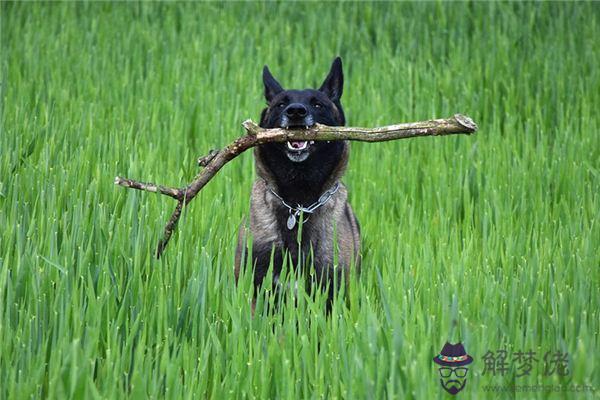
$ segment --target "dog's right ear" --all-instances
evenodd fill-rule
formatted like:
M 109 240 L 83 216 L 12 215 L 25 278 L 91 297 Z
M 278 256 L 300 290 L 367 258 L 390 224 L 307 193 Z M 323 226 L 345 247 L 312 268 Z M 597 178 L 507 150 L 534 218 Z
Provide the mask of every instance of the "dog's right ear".
M 339 102 L 343 92 L 343 80 L 342 62 L 339 56 L 334 59 L 329 73 L 319 90 L 324 93 L 334 102 Z
M 284 90 L 274 77 L 272 75 L 267 66 L 265 65 L 263 69 L 263 81 L 265 89 L 265 97 L 268 103 L 278 94 Z

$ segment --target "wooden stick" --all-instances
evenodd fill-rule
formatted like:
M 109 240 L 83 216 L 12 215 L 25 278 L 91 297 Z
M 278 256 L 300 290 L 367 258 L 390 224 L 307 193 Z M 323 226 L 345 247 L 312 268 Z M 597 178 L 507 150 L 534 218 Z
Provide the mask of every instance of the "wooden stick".
M 281 128 L 271 129 L 262 128 L 250 120 L 246 120 L 243 125 L 248 134 L 237 139 L 221 150 L 212 150 L 208 155 L 198 159 L 198 164 L 204 167 L 189 185 L 181 188 L 176 188 L 141 182 L 120 177 L 115 177 L 115 184 L 129 188 L 158 193 L 174 198 L 179 202 L 164 229 L 163 237 L 159 243 L 156 254 L 159 259 L 164 251 L 181 216 L 183 207 L 190 203 L 204 186 L 211 180 L 224 165 L 245 151 L 253 147 L 270 142 L 303 141 L 321 141 L 348 140 L 368 142 L 378 142 L 424 136 L 437 136 L 453 134 L 471 134 L 477 131 L 477 126 L 472 119 L 463 115 L 457 114 L 450 118 L 392 125 L 375 128 L 341 127 L 333 127 L 317 124 L 306 129 L 285 129 Z

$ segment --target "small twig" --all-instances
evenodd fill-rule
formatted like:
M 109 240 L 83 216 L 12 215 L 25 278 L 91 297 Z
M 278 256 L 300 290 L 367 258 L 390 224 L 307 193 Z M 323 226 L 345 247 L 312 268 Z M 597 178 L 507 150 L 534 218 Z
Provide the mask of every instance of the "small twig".
M 215 149 L 214 149 L 210 151 L 208 155 L 201 157 L 199 157 L 197 161 L 198 165 L 198 166 L 205 167 L 206 167 L 211 160 L 217 155 L 219 151 Z
M 185 193 L 182 189 L 173 188 L 149 183 L 140 182 L 120 177 L 116 177 L 114 183 L 124 187 L 147 191 L 151 192 L 164 194 L 177 200 L 181 200 Z
M 332 140 L 348 140 L 370 142 L 377 142 L 424 136 L 434 136 L 454 134 L 471 134 L 477 130 L 477 125 L 467 116 L 456 114 L 451 118 L 392 125 L 376 128 L 332 127 L 318 124 L 307 129 L 265 129 L 260 127 L 251 120 L 246 120 L 243 125 L 248 134 L 237 139 L 226 147 L 220 150 L 212 150 L 208 155 L 198 159 L 198 164 L 204 168 L 187 187 L 175 188 L 140 182 L 120 177 L 115 177 L 115 184 L 129 188 L 164 194 L 177 200 L 178 204 L 165 227 L 163 237 L 159 243 L 156 254 L 158 259 L 162 255 L 181 216 L 183 207 L 190 203 L 198 193 L 217 173 L 226 163 L 250 148 L 270 142 L 279 142 L 305 140 L 323 141 Z
M 166 225 L 164 229 L 163 236 L 158 245 L 156 254 L 157 258 L 160 258 L 169 241 L 176 226 L 181 215 L 182 210 L 183 206 L 183 201 L 179 201 L 174 211 Z

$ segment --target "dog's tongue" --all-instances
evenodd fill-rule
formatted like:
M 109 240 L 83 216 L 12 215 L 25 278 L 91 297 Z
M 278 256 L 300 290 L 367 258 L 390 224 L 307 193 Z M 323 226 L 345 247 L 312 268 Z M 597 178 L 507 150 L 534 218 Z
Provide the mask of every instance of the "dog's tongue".
M 302 150 L 306 148 L 307 146 L 307 141 L 289 141 L 287 142 L 288 148 L 290 148 L 292 150 Z

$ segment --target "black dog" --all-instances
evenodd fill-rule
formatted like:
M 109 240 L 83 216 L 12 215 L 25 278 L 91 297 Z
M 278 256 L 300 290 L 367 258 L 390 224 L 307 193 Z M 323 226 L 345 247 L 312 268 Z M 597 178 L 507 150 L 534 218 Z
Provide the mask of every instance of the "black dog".
M 277 282 L 285 257 L 290 257 L 291 265 L 310 268 L 314 266 L 318 282 L 324 286 L 329 283 L 329 305 L 335 291 L 333 281 L 340 282 L 342 271 L 346 276 L 352 266 L 359 268 L 360 231 L 358 222 L 347 200 L 347 190 L 340 180 L 348 163 L 349 147 L 346 141 L 316 142 L 297 141 L 284 143 L 270 143 L 256 147 L 254 153 L 258 178 L 255 182 L 252 191 L 249 229 L 253 239 L 251 254 L 254 268 L 254 284 L 257 289 L 261 284 L 273 259 L 274 282 Z M 284 90 L 271 74 L 266 65 L 263 71 L 263 79 L 268 107 L 262 111 L 260 126 L 266 128 L 304 129 L 317 123 L 333 126 L 345 125 L 345 117 L 340 101 L 343 89 L 343 76 L 341 58 L 334 60 L 327 78 L 319 89 Z M 239 232 L 235 271 L 236 279 L 245 260 L 247 229 L 243 224 Z M 302 223 L 301 242 L 298 241 L 298 225 Z

